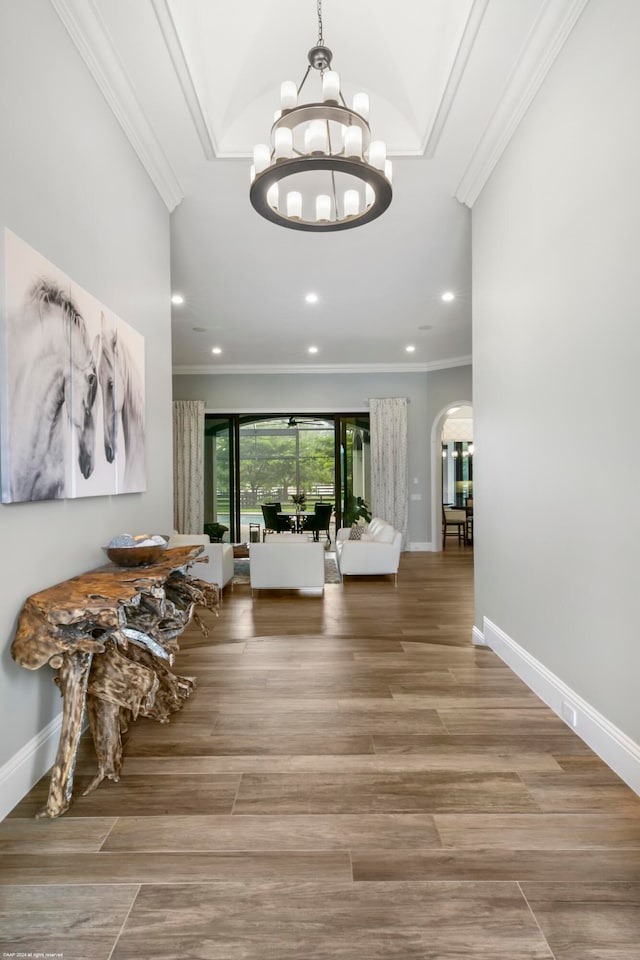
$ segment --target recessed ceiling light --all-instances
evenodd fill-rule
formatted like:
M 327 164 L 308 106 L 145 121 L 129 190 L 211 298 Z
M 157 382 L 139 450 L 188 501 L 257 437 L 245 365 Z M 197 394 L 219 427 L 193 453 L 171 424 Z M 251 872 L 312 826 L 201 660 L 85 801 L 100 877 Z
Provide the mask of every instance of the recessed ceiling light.
M 415 348 L 416 349 L 414 345 L 409 345 L 407 346 L 406 346 L 405 350 L 410 353 L 415 352 Z
M 314 354 L 318 352 L 318 347 L 316 346 L 311 346 L 307 349 L 310 354 Z
M 310 303 L 314 303 L 318 302 L 318 295 L 315 293 L 308 293 L 305 298 L 306 302 L 312 304 Z
M 184 302 L 184 298 L 181 294 L 177 293 L 171 296 L 171 303 L 175 305 L 182 305 Z
M 216 355 L 218 355 L 222 353 L 222 351 L 220 347 L 216 347 L 212 348 L 212 353 Z
M 443 293 L 441 299 L 445 302 L 449 302 L 454 300 L 455 296 L 453 292 L 449 291 Z

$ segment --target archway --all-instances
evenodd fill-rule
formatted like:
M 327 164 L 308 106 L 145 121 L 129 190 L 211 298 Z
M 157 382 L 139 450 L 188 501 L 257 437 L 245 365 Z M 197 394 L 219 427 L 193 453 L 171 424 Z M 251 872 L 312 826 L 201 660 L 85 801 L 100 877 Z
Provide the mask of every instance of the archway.
M 471 401 L 467 399 L 459 399 L 451 402 L 441 409 L 434 420 L 431 433 L 431 549 L 436 552 L 442 551 L 442 512 L 443 494 L 442 445 L 443 430 L 446 420 L 453 418 L 457 414 L 466 414 L 469 410 L 471 421 L 473 417 L 473 406 Z M 460 419 L 468 419 L 468 416 L 461 416 Z

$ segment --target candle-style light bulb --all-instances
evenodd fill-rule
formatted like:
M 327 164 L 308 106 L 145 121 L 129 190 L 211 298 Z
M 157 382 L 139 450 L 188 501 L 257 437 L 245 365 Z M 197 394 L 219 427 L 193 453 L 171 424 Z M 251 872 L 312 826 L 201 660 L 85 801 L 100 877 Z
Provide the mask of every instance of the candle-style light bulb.
M 302 194 L 296 191 L 292 191 L 287 194 L 287 216 L 290 218 L 294 218 L 301 219 L 302 213 Z
M 370 165 L 384 172 L 384 170 L 386 159 L 386 146 L 384 142 L 379 140 L 371 142 L 369 146 L 369 161 Z
M 361 158 L 362 154 L 362 131 L 360 127 L 351 124 L 346 130 L 344 140 L 344 153 L 345 157 L 356 157 Z
M 267 202 L 270 207 L 274 209 L 278 209 L 279 197 L 279 190 L 278 183 L 274 183 L 267 192 Z
M 357 93 L 354 95 L 352 108 L 357 113 L 366 121 L 368 120 L 370 107 L 368 94 L 364 93 Z
M 339 102 L 340 86 L 339 74 L 333 70 L 326 70 L 323 75 L 322 82 L 322 93 L 324 102 Z
M 328 153 L 328 141 L 327 126 L 325 120 L 312 120 L 309 126 L 309 152 L 314 153 Z
M 298 94 L 296 83 L 292 81 L 284 81 L 281 85 L 280 101 L 282 110 L 286 110 L 294 108 L 297 104 Z
M 276 160 L 281 159 L 290 158 L 293 153 L 293 131 L 287 127 L 280 127 L 275 130 L 274 139 L 274 155 Z
M 254 158 L 255 173 L 258 174 L 262 172 L 270 165 L 271 155 L 269 147 L 265 144 L 258 144 L 254 146 L 253 156 Z
M 318 195 L 316 198 L 316 221 L 327 221 L 330 219 L 331 203 L 330 195 Z
M 344 194 L 344 216 L 348 217 L 357 215 L 359 211 L 359 194 L 357 190 L 346 190 Z

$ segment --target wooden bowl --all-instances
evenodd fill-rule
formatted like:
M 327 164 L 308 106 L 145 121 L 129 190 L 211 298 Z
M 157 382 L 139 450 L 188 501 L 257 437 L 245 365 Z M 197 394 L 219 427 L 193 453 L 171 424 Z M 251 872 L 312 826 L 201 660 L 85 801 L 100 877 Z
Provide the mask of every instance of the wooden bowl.
M 107 555 L 114 564 L 125 567 L 134 567 L 152 564 L 158 560 L 166 549 L 166 545 L 158 544 L 153 545 L 125 547 L 107 547 L 106 550 Z

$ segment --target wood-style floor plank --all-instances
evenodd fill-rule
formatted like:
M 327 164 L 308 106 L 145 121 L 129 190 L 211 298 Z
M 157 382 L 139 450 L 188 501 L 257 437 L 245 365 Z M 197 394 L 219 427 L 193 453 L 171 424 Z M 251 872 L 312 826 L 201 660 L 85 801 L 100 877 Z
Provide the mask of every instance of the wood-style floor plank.
M 244 960 L 347 960 L 456 960 L 467 955 L 475 960 L 553 960 L 552 955 L 516 884 L 333 884 L 329 887 L 316 882 L 294 884 L 279 883 L 172 886 L 160 889 L 148 887 L 142 889 L 113 955 L 113 960 L 137 960 L 140 956 L 166 960 L 182 960 L 185 956 L 216 959 L 240 957 Z
M 587 876 L 596 881 L 623 882 L 640 882 L 640 853 L 637 848 L 630 853 L 627 849 L 608 850 L 590 849 L 537 850 L 517 849 L 507 851 L 479 850 L 428 850 L 422 851 L 404 850 L 366 855 L 353 860 L 353 874 L 356 881 L 460 880 L 506 881 L 540 880 L 550 877 L 567 882 L 578 882 Z
M 507 850 L 560 850 L 593 849 L 614 850 L 618 848 L 636 851 L 640 849 L 640 818 L 609 813 L 595 814 L 559 813 L 542 816 L 526 814 L 501 815 L 481 814 L 438 814 L 433 818 L 443 847 L 456 849 Z
M 44 862 L 42 857 L 34 854 L 6 855 L 3 859 L 3 869 L 0 875 L 0 891 L 3 885 L 54 884 L 91 884 L 164 883 L 168 875 L 174 877 L 176 882 L 189 883 L 204 881 L 216 882 L 229 880 L 248 881 L 255 879 L 288 879 L 332 882 L 351 879 L 351 863 L 348 851 L 244 851 L 160 853 L 131 849 L 127 852 L 103 852 L 98 855 L 85 853 L 61 854 Z
M 96 791 L 85 797 L 79 796 L 64 816 L 69 817 L 107 817 L 117 812 L 118 816 L 137 816 L 147 814 L 162 815 L 169 812 L 182 813 L 201 811 L 204 807 L 212 812 L 230 813 L 241 777 L 230 775 L 212 776 L 207 774 L 189 779 L 183 775 L 177 776 L 167 773 L 158 784 L 158 778 L 126 773 L 119 782 L 105 780 Z M 35 816 L 45 803 L 48 792 L 48 778 L 43 778 L 23 800 L 14 809 L 8 817 Z M 88 786 L 92 778 L 88 776 L 76 776 L 75 785 L 79 794 Z
M 54 821 L 30 819 L 7 819 L 0 823 L 0 854 L 22 852 L 42 853 L 44 847 L 49 856 L 59 853 L 99 851 L 118 820 L 114 817 L 102 818 L 60 818 Z M 0 859 L 0 871 L 3 864 Z
M 490 810 L 498 812 L 535 811 L 538 807 L 516 774 L 473 774 L 447 771 L 421 772 L 406 771 L 399 773 L 365 774 L 249 774 L 243 775 L 234 806 L 234 814 L 319 813 L 403 813 Z
M 392 850 L 398 847 L 442 847 L 432 816 L 424 814 L 401 814 L 363 815 L 359 815 L 202 816 L 152 818 L 120 818 L 105 840 L 102 849 L 114 851 L 144 850 L 178 852 L 186 850 L 232 851 L 245 850 L 278 851 L 325 851 L 351 849 L 367 849 Z
M 76 886 L 71 889 L 65 883 L 57 886 L 40 886 L 36 880 L 32 883 L 14 887 L 0 887 L 0 944 L 3 957 L 11 958 L 28 957 L 59 957 L 65 960 L 108 960 L 115 942 L 139 891 L 139 886 L 122 883 L 112 887 L 96 886 Z
M 203 748 L 202 753 L 189 755 L 128 757 L 127 770 L 139 776 L 181 773 L 190 777 L 196 774 L 273 774 L 277 775 L 288 774 L 308 776 L 318 774 L 324 776 L 366 774 L 377 776 L 414 774 L 418 776 L 439 771 L 446 775 L 477 774 L 523 774 L 534 771 L 554 772 L 562 769 L 552 756 L 542 753 L 504 753 L 484 754 L 478 751 L 458 751 L 454 748 L 448 753 L 444 750 L 431 756 L 390 753 L 377 755 L 371 753 L 335 755 L 327 753 L 315 755 L 235 755 L 209 756 Z
M 88 798 L 78 795 L 95 773 L 95 754 L 87 737 L 78 752 L 74 803 L 60 820 L 33 820 L 49 789 L 45 777 L 0 825 L 0 943 L 4 952 L 59 953 L 72 960 L 465 960 L 640 960 L 640 800 L 488 649 L 471 645 L 473 550 L 448 544 L 445 554 L 403 554 L 398 585 L 381 576 L 326 585 L 324 597 L 265 590 L 252 599 L 246 583 L 226 590 L 219 618 L 205 612 L 208 639 L 192 624 L 183 635 L 175 669 L 198 678 L 195 692 L 167 725 L 140 719 L 129 728 L 120 783 L 105 782 Z
M 636 960 L 640 955 L 640 883 L 617 883 L 605 884 L 594 882 L 568 883 L 546 882 L 526 882 L 520 886 L 553 952 L 555 960 Z

